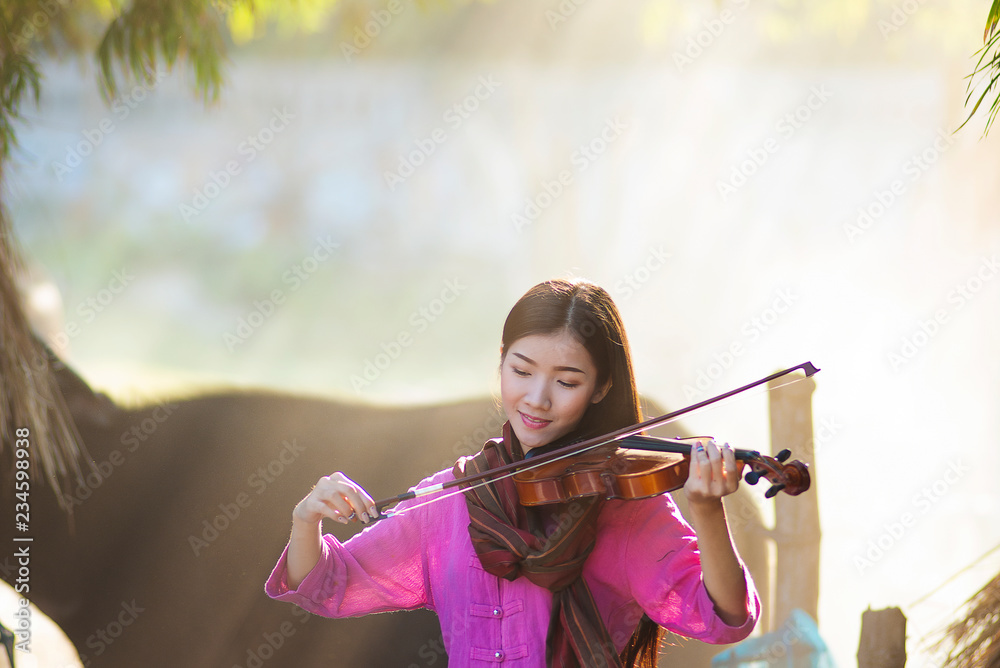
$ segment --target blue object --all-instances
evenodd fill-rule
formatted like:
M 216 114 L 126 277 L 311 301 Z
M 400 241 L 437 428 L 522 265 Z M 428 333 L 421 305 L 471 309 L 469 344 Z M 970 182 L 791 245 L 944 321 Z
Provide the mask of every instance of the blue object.
M 787 620 L 776 630 L 759 637 L 747 639 L 713 657 L 711 664 L 712 668 L 835 668 L 835 663 L 812 618 L 800 609 L 794 609 Z

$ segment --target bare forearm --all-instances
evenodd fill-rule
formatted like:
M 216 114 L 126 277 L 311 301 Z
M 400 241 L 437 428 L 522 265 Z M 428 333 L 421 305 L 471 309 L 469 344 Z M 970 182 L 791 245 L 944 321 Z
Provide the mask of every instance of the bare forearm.
M 746 602 L 747 584 L 729 530 L 722 502 L 718 501 L 691 504 L 691 523 L 697 534 L 705 587 L 712 600 L 721 619 L 730 626 L 740 626 L 747 618 Z
M 311 523 L 293 519 L 292 530 L 287 555 L 287 584 L 290 589 L 296 589 L 316 565 L 320 559 L 322 551 L 321 523 Z
M 298 503 L 292 513 L 293 522 L 287 557 L 287 583 L 290 588 L 296 589 L 321 559 L 322 551 L 322 537 L 321 526 L 324 518 L 329 518 L 346 525 L 350 518 L 357 517 L 362 523 L 368 523 L 369 515 L 376 516 L 375 503 L 364 489 L 339 471 L 320 479 L 307 496 Z

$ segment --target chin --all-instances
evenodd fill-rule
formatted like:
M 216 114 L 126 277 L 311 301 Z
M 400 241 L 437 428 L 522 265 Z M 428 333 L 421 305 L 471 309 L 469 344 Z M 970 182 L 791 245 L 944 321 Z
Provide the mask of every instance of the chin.
M 526 434 L 516 428 L 514 431 L 523 449 L 531 449 L 547 445 L 558 439 L 563 434 L 559 434 L 552 436 L 547 433 L 542 433 L 530 431 Z

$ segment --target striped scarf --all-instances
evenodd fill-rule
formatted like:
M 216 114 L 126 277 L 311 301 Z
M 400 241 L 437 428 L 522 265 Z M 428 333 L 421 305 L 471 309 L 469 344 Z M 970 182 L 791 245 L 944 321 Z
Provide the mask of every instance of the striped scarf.
M 470 520 L 469 530 L 473 546 L 484 569 L 494 575 L 511 581 L 521 576 L 553 593 L 553 605 L 546 644 L 546 664 L 551 668 L 575 668 L 596 666 L 618 668 L 622 665 L 587 584 L 581 576 L 585 560 L 595 546 L 597 518 L 603 499 L 596 497 L 575 501 L 563 507 L 544 506 L 554 521 L 546 522 L 542 510 L 520 505 L 513 481 L 509 477 L 465 491 Z M 523 458 L 521 448 L 508 421 L 503 428 L 504 439 L 489 440 L 476 456 L 460 460 L 455 466 L 456 477 L 478 473 Z

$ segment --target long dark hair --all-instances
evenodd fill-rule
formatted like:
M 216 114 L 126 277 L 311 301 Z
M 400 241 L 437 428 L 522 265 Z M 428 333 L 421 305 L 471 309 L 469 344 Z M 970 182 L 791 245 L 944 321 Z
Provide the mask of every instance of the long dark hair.
M 605 398 L 588 408 L 581 422 L 573 432 L 573 437 L 604 433 L 640 422 L 641 416 L 629 346 L 620 313 L 607 291 L 591 282 L 557 279 L 541 283 L 533 287 L 519 299 L 508 315 L 503 328 L 501 347 L 501 364 L 511 344 L 526 336 L 555 334 L 566 331 L 572 334 L 589 353 L 597 371 L 597 387 L 602 387 L 610 380 L 611 386 Z M 654 668 L 659 645 L 659 627 L 644 615 L 621 656 L 624 666 L 632 668 Z

